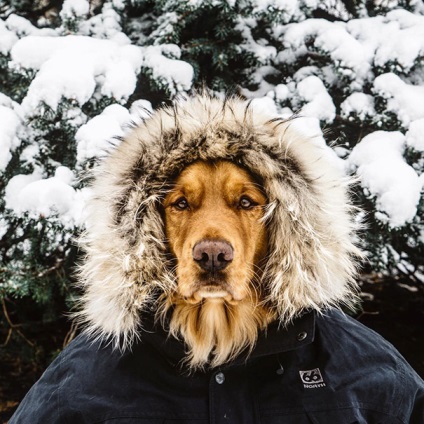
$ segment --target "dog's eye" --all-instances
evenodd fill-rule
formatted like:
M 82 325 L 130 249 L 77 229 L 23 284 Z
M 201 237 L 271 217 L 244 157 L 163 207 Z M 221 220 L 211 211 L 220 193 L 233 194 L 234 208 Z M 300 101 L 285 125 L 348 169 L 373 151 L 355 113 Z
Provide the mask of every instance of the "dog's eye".
M 247 210 L 252 208 L 257 204 L 248 197 L 246 196 L 242 196 L 239 202 L 239 206 L 241 209 L 245 209 Z
M 181 198 L 172 205 L 179 210 L 184 210 L 188 209 L 189 205 L 187 200 L 185 198 Z

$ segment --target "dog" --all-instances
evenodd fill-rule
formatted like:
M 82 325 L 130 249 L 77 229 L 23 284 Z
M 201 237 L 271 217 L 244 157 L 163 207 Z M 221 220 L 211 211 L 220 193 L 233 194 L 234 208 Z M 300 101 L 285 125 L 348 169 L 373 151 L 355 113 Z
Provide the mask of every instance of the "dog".
M 228 161 L 207 162 L 199 161 L 185 168 L 164 200 L 166 236 L 171 252 L 176 259 L 176 276 L 178 287 L 174 295 L 166 302 L 167 308 L 174 308 L 170 326 L 170 333 L 177 338 L 181 334 L 188 345 L 190 353 L 188 360 L 191 368 L 204 366 L 213 354 L 212 366 L 217 366 L 229 361 L 246 348 L 252 349 L 257 338 L 257 333 L 272 320 L 273 315 L 262 303 L 264 296 L 261 292 L 260 277 L 267 252 L 267 233 L 264 218 L 267 200 L 262 187 L 250 173 Z

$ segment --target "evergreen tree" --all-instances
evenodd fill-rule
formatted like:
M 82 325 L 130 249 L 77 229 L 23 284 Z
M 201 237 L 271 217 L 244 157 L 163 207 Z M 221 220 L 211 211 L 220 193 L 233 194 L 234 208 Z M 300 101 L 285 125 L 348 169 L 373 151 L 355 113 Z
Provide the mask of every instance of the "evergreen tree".
M 125 122 L 140 119 L 146 109 L 205 85 L 217 92 L 236 91 L 284 117 L 297 112 L 309 119 L 298 122 L 302 129 L 320 135 L 319 127 L 324 128 L 328 142 L 336 142 L 337 162 L 360 181 L 354 189 L 359 204 L 365 207 L 367 227 L 359 244 L 368 252 L 368 269 L 394 275 L 405 274 L 414 279 L 423 280 L 424 242 L 422 189 L 423 185 L 424 113 L 420 106 L 424 101 L 424 9 L 419 1 L 359 1 L 355 2 L 302 0 L 204 0 L 190 1 L 168 0 L 113 0 L 93 2 L 78 0 L 31 2 L 13 0 L 0 3 L 0 210 L 0 299 L 34 299 L 48 317 L 63 311 L 63 298 L 72 303 L 72 270 L 78 253 L 73 240 L 84 226 L 83 205 L 88 193 L 81 176 L 119 140 L 113 137 L 125 135 Z

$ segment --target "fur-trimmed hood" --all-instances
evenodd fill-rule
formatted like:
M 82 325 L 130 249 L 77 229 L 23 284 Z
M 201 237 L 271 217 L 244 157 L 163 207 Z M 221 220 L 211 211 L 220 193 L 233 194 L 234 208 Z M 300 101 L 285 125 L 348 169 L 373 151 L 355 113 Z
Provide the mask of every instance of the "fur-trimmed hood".
M 86 255 L 80 269 L 80 283 L 84 292 L 78 317 L 88 332 L 97 337 L 111 338 L 116 345 L 126 349 L 142 333 L 142 312 L 159 309 L 158 300 L 161 294 L 170 294 L 178 287 L 172 269 L 168 264 L 168 254 L 161 208 L 161 202 L 176 176 L 188 165 L 198 160 L 230 160 L 258 176 L 268 197 L 266 216 L 269 241 L 268 260 L 261 284 L 265 285 L 266 301 L 273 309 L 282 323 L 286 324 L 305 309 L 323 310 L 329 306 L 350 303 L 354 295 L 355 258 L 360 253 L 351 240 L 355 225 L 347 194 L 348 182 L 339 169 L 332 163 L 317 142 L 297 132 L 290 120 L 286 121 L 264 114 L 247 102 L 237 98 L 223 100 L 204 95 L 199 95 L 156 111 L 130 132 L 116 149 L 96 168 L 92 185 L 93 196 L 89 202 L 86 231 L 80 241 Z

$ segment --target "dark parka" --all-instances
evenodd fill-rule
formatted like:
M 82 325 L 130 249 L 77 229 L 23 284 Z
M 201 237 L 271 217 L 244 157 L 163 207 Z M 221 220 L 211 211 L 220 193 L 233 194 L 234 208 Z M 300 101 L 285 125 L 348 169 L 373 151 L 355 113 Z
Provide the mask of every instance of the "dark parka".
M 236 98 L 221 100 L 202 95 L 160 110 L 131 130 L 119 145 L 95 170 L 84 235 L 80 243 L 86 254 L 80 270 L 80 282 L 83 293 L 78 318 L 85 331 L 59 356 L 25 398 L 9 424 L 146 423 L 355 423 L 424 423 L 423 383 L 394 348 L 377 335 L 338 311 L 337 305 L 353 303 L 355 288 L 355 258 L 361 254 L 353 242 L 356 223 L 349 201 L 342 163 L 319 136 L 305 136 L 295 120 L 287 121 L 264 114 L 255 106 Z M 274 311 L 277 320 L 261 333 L 250 356 L 240 355 L 234 360 L 202 371 L 180 365 L 184 359 L 191 356 L 183 341 L 167 335 L 166 326 L 153 325 L 152 312 L 161 310 L 163 300 L 179 296 L 173 267 L 169 266 L 161 203 L 176 176 L 188 165 L 199 160 L 209 161 L 228 160 L 256 175 L 267 197 L 265 216 L 268 238 L 267 263 L 258 282 L 265 304 Z
M 92 424 L 96 423 L 137 424 L 173 423 L 184 424 L 228 423 L 235 424 L 302 424 L 311 423 L 334 424 L 367 424 L 424 423 L 424 383 L 392 346 L 378 335 L 359 323 L 337 311 L 332 311 L 317 317 L 314 312 L 304 314 L 285 330 L 274 324 L 268 328 L 267 334 L 261 334 L 255 349 L 249 358 L 240 357 L 232 363 L 210 371 L 187 374 L 179 364 L 184 356 L 184 346 L 175 339 L 170 339 L 160 327 L 143 333 L 142 342 L 136 344 L 131 352 L 122 353 L 112 350 L 111 346 L 89 341 L 85 336 L 80 336 L 69 345 L 53 363 L 27 395 L 9 424 Z

